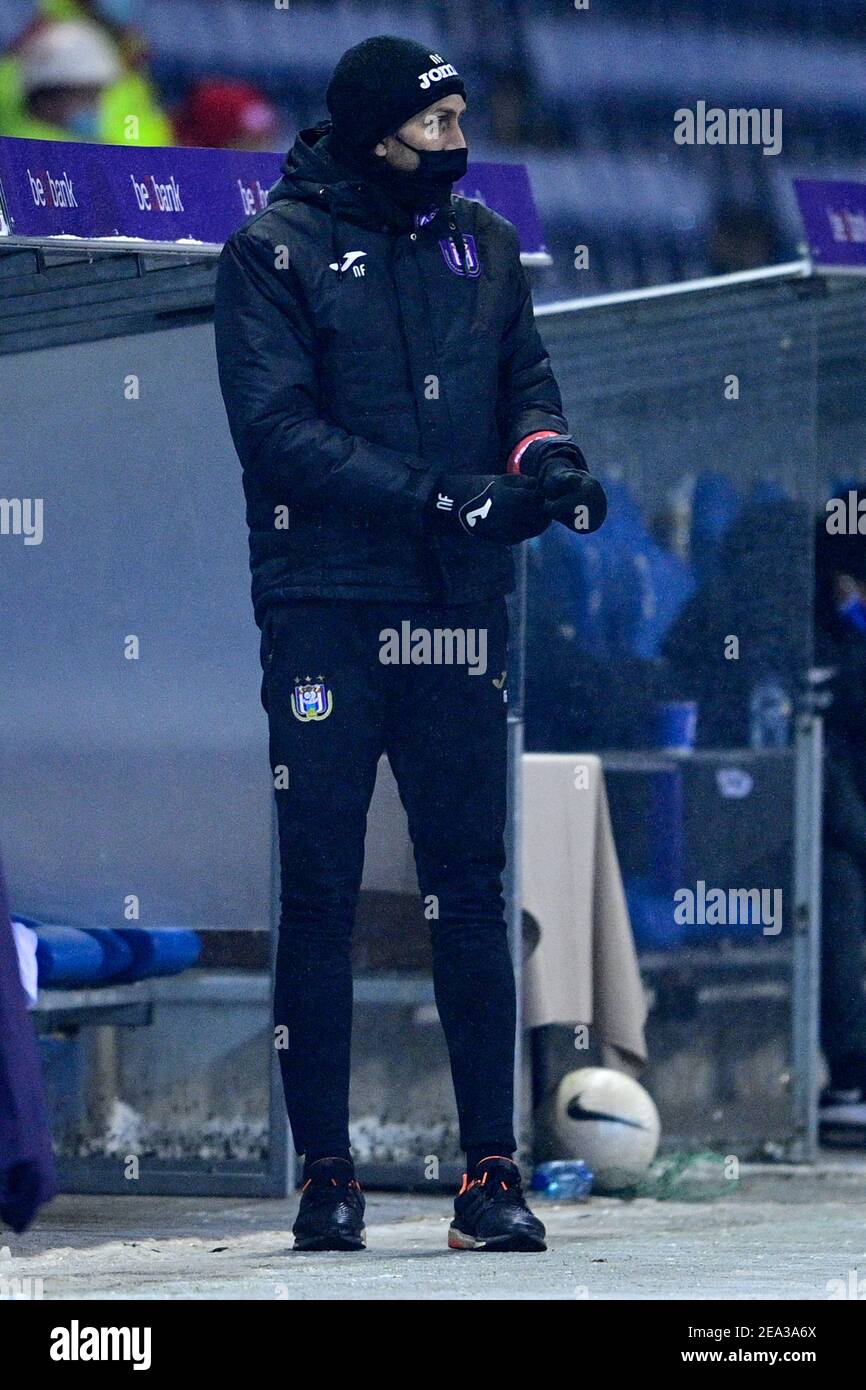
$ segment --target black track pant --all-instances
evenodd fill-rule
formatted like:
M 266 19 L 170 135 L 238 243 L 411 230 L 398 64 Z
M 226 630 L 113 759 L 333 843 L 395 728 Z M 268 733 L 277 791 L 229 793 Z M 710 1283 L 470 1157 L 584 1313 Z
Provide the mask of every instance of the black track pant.
M 284 1091 L 296 1152 L 337 1152 L 348 1147 L 350 1048 L 352 1013 L 351 937 L 362 874 L 366 819 L 380 755 L 386 751 L 408 816 L 421 894 L 438 902 L 438 916 L 430 920 L 435 997 L 449 1052 L 463 1148 L 494 1142 L 507 1152 L 515 1148 L 512 1121 L 516 1000 L 502 894 L 506 782 L 506 712 L 502 679 L 506 666 L 507 620 L 505 601 L 445 607 L 411 603 L 299 599 L 269 608 L 262 629 L 262 700 L 269 717 L 271 767 L 275 770 L 282 886 L 274 1013 Z M 435 655 L 435 632 L 476 633 L 463 664 L 389 664 L 382 660 L 383 644 L 408 621 L 411 633 L 427 632 Z M 307 706 L 295 688 L 309 682 L 320 687 Z M 445 636 L 437 654 L 461 654 Z
M 866 927 L 866 884 L 863 866 L 844 850 L 825 842 L 823 849 L 821 1000 L 821 1041 L 833 1083 L 842 1087 L 858 1084 L 846 1076 L 846 1062 L 853 1056 L 859 1056 L 861 1072 L 866 1053 L 866 998 L 863 987 L 863 938 Z

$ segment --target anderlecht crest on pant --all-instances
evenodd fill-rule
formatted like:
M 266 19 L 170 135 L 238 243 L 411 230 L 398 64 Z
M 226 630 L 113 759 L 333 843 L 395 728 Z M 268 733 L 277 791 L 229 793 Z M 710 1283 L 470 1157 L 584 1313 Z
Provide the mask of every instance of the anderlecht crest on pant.
M 303 681 L 296 678 L 292 698 L 292 712 L 297 719 L 305 722 L 323 720 L 329 716 L 333 707 L 333 696 L 331 690 L 321 677 L 315 681 L 308 677 Z

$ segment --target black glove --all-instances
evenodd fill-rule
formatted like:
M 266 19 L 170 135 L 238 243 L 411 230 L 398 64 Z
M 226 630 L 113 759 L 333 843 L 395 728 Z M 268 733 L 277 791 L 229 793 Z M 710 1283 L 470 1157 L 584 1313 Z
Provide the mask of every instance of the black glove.
M 538 482 L 532 478 L 515 475 L 475 475 L 449 474 L 441 479 L 428 504 L 431 524 L 440 531 L 457 532 L 480 539 L 512 545 L 540 534 L 547 528 L 550 518 L 545 511 Z
M 606 517 L 608 508 L 606 495 L 600 481 L 587 472 L 573 471 L 565 489 L 564 485 L 558 496 L 547 498 L 543 503 L 545 514 L 551 519 L 556 520 L 576 531 L 586 533 L 597 531 L 602 525 Z
M 525 449 L 520 459 L 520 474 L 538 479 L 547 516 L 575 530 L 588 533 L 598 530 L 605 520 L 607 512 L 607 499 L 600 481 L 591 476 L 584 456 L 569 434 L 533 440 Z

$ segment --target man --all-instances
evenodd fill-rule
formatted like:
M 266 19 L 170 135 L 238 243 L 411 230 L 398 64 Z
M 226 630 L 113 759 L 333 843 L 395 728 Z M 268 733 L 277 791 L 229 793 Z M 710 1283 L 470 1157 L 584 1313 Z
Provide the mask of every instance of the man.
M 326 93 L 332 120 L 299 134 L 265 210 L 229 239 L 221 255 L 216 292 L 216 340 L 222 392 L 244 475 L 256 621 L 261 628 L 262 700 L 268 713 L 280 841 L 282 910 L 276 969 L 275 1016 L 286 1100 L 296 1151 L 306 1157 L 295 1248 L 359 1248 L 364 1244 L 363 1203 L 349 1151 L 348 1100 L 352 992 L 350 940 L 362 872 L 366 817 L 380 755 L 386 750 L 408 814 L 421 891 L 430 908 L 435 996 L 448 1046 L 467 1170 L 448 1239 L 452 1248 L 544 1250 L 544 1230 L 522 1196 L 512 1133 L 515 993 L 501 893 L 506 774 L 506 594 L 514 587 L 510 546 L 543 531 L 553 516 L 591 530 L 604 517 L 604 495 L 566 431 L 559 392 L 536 330 L 515 228 L 477 202 L 450 195 L 467 166 L 464 83 L 445 57 L 407 40 L 378 36 L 345 53 Z M 438 634 L 461 638 L 484 662 L 406 664 L 393 660 L 394 639 L 406 621 L 434 653 Z
M 855 530 L 831 530 L 831 512 L 846 515 L 853 497 L 857 516 L 866 504 L 866 491 L 853 485 L 846 491 L 838 490 L 815 526 L 815 614 L 812 676 L 817 707 L 823 715 L 825 734 L 822 852 L 821 1008 L 820 1037 L 829 1076 L 819 1098 L 819 1136 L 825 1144 L 866 1148 L 866 1001 L 863 990 L 863 937 L 866 926 L 866 673 L 866 539 Z
M 169 145 L 173 142 L 171 124 L 159 106 L 158 97 L 147 73 L 147 48 L 140 32 L 132 26 L 139 0 L 39 0 L 30 23 L 0 59 L 0 133 L 28 138 L 63 139 L 148 146 Z M 24 67 L 32 48 L 41 62 L 58 69 L 50 85 L 34 102 Z M 79 76 L 81 68 L 94 66 L 93 52 L 98 54 L 98 80 L 93 91 L 80 91 L 93 83 L 68 80 Z M 79 89 L 51 95 L 51 87 Z M 83 32 L 91 41 L 73 37 Z
M 99 29 L 88 23 L 70 21 L 45 24 L 35 30 L 20 50 L 20 82 L 22 104 L 19 115 L 6 123 L 6 133 L 22 138 L 98 141 L 100 104 L 105 93 L 123 72 L 115 47 Z

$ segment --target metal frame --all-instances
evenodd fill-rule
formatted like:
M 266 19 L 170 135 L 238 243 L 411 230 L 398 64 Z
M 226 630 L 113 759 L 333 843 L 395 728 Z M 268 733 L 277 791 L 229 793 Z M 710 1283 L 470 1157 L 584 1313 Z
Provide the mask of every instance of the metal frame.
M 132 984 L 89 989 L 41 991 L 33 1013 L 47 1028 L 79 1028 L 87 1026 L 150 1026 L 154 1005 L 183 997 L 212 1001 L 216 995 L 267 999 L 269 993 L 265 975 L 226 976 L 223 972 L 199 971 L 171 978 L 146 980 Z M 272 1062 L 269 1080 L 268 1159 L 266 1166 L 255 1168 L 252 1160 L 239 1161 L 235 1167 L 225 1159 L 209 1165 L 207 1160 L 158 1160 L 155 1164 L 143 1159 L 134 1189 L 136 1195 L 170 1195 L 252 1197 L 278 1197 L 287 1195 L 292 1172 L 287 1163 L 281 1128 L 276 1119 Z M 72 1193 L 129 1195 L 131 1190 L 121 1158 L 90 1159 L 59 1156 L 56 1163 L 62 1191 Z M 282 1093 L 276 1097 L 282 1112 Z
M 124 237 L 88 238 L 78 237 L 72 234 L 61 234 L 51 237 L 37 238 L 8 234 L 0 236 L 0 247 L 23 249 L 38 247 L 42 249 L 78 251 L 103 255 L 107 252 L 117 252 L 143 254 L 169 254 L 187 258 L 191 257 L 217 258 L 223 249 L 223 243 L 201 242 L 193 239 L 175 242 L 164 242 Z M 550 252 L 520 252 L 521 263 L 528 267 L 548 267 L 553 264 Z
M 650 287 L 640 290 L 626 291 L 550 303 L 536 307 L 534 316 L 539 317 L 619 304 L 639 303 L 648 300 L 761 282 L 802 278 L 809 278 L 814 275 L 814 268 L 808 257 L 794 261 L 752 270 Z
M 791 951 L 791 1071 L 793 1134 L 786 1157 L 795 1162 L 814 1162 L 818 1155 L 817 1105 L 820 1003 L 821 859 L 821 825 L 823 798 L 823 721 L 809 708 L 798 714 L 795 739 L 794 928 Z M 827 273 L 806 254 L 799 259 L 759 269 L 629 291 L 544 304 L 535 308 L 536 319 L 614 306 L 639 305 L 649 301 L 747 285 L 800 281 L 819 282 Z M 669 957 L 653 955 L 651 960 L 658 974 L 664 973 L 665 964 L 676 965 L 682 959 L 674 953 Z M 816 326 L 813 320 L 813 352 L 817 352 Z M 812 399 L 814 421 L 817 401 Z
M 818 1152 L 817 1101 L 819 1042 L 822 838 L 820 833 L 823 791 L 823 720 L 809 709 L 798 715 L 796 731 L 795 794 L 795 893 L 793 942 L 791 1063 L 795 1133 L 790 1156 L 795 1161 L 815 1162 Z
M 510 672 L 508 681 L 510 701 L 508 719 L 508 812 L 506 834 L 506 868 L 504 883 L 508 936 L 515 978 L 516 1012 L 513 1125 L 519 1153 L 523 1136 L 523 1067 L 524 1045 L 523 1010 L 523 904 L 522 881 L 522 776 L 525 643 L 527 568 L 527 548 L 526 544 L 519 546 L 515 564 L 516 581 L 509 646 L 512 659 L 517 662 L 517 669 Z
M 272 1188 L 266 1195 L 285 1197 L 296 1185 L 296 1157 L 290 1131 L 284 1098 L 279 1060 L 276 1047 L 271 1045 L 269 1061 L 269 1125 L 268 1174 Z M 271 955 L 270 984 L 271 999 L 274 994 L 274 981 L 281 909 L 280 864 L 277 809 L 275 799 L 271 794 Z
M 7 248 L 52 251 L 85 252 L 84 260 L 95 254 L 101 258 L 108 254 L 119 253 L 144 255 L 155 254 L 169 254 L 187 259 L 192 257 L 214 258 L 222 251 L 222 243 L 201 242 L 193 240 L 173 242 L 166 242 L 124 237 L 86 238 L 69 234 L 41 237 L 31 237 L 9 234 L 0 237 L 0 250 Z

